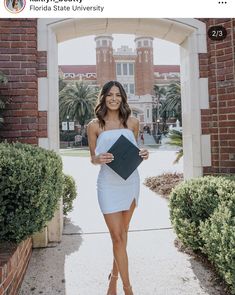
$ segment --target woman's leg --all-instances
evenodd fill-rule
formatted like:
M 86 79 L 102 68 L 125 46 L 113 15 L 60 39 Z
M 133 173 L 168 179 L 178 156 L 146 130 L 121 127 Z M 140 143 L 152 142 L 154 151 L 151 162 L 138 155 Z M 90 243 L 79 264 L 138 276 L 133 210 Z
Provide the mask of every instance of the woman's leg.
M 135 209 L 136 205 L 135 199 L 134 199 L 131 205 L 129 210 L 122 211 L 123 215 L 123 219 L 126 232 L 128 233 L 129 225 Z M 113 266 L 112 270 L 114 275 L 117 276 L 118 274 L 118 269 L 117 264 L 115 260 L 115 257 L 113 260 Z M 127 247 L 127 243 L 128 235 L 127 233 L 126 245 Z
M 129 224 L 135 208 L 135 199 L 131 205 L 130 209 L 125 211 L 114 213 L 108 214 L 104 214 L 105 220 L 110 232 L 113 244 L 114 259 L 113 262 L 113 275 L 118 275 L 119 271 L 123 282 L 124 287 L 130 285 L 128 269 L 128 259 L 126 251 L 127 241 L 127 235 Z M 108 294 L 116 294 L 116 279 L 112 278 L 110 281 L 108 292 Z

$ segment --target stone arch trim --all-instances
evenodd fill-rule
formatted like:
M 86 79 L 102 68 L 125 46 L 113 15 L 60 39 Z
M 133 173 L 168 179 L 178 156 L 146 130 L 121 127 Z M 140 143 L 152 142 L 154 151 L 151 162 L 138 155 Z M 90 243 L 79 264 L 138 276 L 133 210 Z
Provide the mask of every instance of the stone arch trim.
M 209 105 L 208 92 L 208 79 L 205 77 L 200 77 L 199 60 L 199 55 L 207 53 L 206 32 L 206 26 L 202 21 L 195 19 L 126 19 L 122 20 L 118 19 L 38 19 L 38 51 L 47 51 L 47 77 L 40 77 L 38 82 L 39 88 L 39 111 L 47 111 L 48 115 L 48 137 L 39 139 L 39 145 L 51 149 L 58 150 L 59 146 L 58 117 L 58 77 L 57 52 L 58 43 L 67 40 L 77 37 L 95 34 L 125 33 L 146 36 L 144 35 L 160 38 L 180 45 L 181 59 L 182 104 L 182 118 L 184 134 L 184 173 L 186 178 L 201 176 L 203 173 L 203 166 L 211 166 L 210 156 L 211 152 L 210 141 L 210 135 L 202 135 L 201 128 L 201 109 L 207 109 Z

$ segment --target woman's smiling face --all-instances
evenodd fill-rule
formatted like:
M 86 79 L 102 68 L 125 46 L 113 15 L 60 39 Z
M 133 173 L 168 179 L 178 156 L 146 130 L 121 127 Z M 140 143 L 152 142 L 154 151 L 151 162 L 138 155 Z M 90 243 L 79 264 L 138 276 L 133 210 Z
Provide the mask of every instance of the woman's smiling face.
M 112 87 L 108 93 L 108 94 L 105 99 L 106 105 L 109 110 L 118 110 L 122 101 L 122 99 L 119 88 L 116 86 L 112 86 Z

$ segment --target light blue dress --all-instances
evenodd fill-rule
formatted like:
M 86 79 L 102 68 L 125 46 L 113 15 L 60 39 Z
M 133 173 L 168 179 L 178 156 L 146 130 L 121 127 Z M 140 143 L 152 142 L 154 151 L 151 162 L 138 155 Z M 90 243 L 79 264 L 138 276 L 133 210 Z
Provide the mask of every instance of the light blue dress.
M 133 200 L 136 199 L 136 208 L 138 204 L 140 185 L 140 179 L 139 174 L 137 169 L 125 180 L 121 177 L 108 166 L 106 164 L 102 164 L 98 175 L 97 182 L 97 188 L 98 200 L 100 208 L 103 214 L 112 213 L 121 211 L 125 210 L 129 210 Z M 97 140 L 95 152 L 96 155 L 107 152 L 114 142 L 118 139 L 120 135 L 124 135 L 128 139 L 134 144 L 138 146 L 132 129 L 122 128 L 120 129 L 115 129 L 102 131 L 98 137 Z

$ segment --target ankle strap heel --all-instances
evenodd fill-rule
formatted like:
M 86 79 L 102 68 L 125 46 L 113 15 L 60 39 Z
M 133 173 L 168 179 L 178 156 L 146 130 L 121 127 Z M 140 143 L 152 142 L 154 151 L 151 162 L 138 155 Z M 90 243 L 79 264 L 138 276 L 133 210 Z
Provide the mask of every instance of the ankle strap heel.
M 132 286 L 131 285 L 129 286 L 124 287 L 126 286 L 123 286 L 123 290 L 132 290 Z
M 118 279 L 118 276 L 113 275 L 113 272 L 111 271 L 108 277 L 108 281 L 109 280 L 112 278 Z

